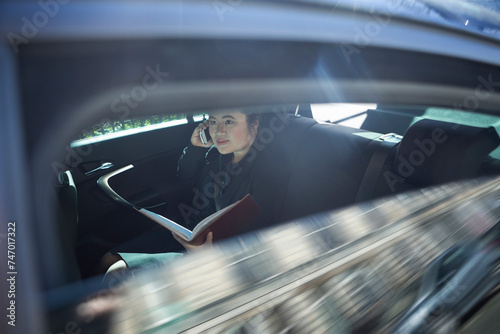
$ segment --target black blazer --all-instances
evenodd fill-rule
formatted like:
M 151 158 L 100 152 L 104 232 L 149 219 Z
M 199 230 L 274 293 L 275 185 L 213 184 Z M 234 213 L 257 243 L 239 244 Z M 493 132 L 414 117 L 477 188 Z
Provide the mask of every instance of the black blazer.
M 220 202 L 220 209 L 241 199 L 247 194 L 251 194 L 264 213 L 252 223 L 247 226 L 243 232 L 254 230 L 273 225 L 279 222 L 279 215 L 285 191 L 287 174 L 283 165 L 265 146 L 254 143 L 247 154 L 239 163 L 231 165 L 232 154 L 221 155 L 215 147 L 208 149 L 197 147 L 190 145 L 185 148 L 178 164 L 178 178 L 193 189 L 192 203 L 184 203 L 183 215 L 191 228 L 202 219 L 216 211 L 216 203 Z

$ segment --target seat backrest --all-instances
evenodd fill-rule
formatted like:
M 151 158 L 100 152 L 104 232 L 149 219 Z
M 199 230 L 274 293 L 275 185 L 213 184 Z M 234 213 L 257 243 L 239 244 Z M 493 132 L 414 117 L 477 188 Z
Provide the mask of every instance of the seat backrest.
M 309 128 L 298 145 L 296 158 L 293 162 L 289 181 L 287 186 L 284 204 L 281 214 L 282 220 L 289 220 L 318 212 L 337 208 L 354 203 L 358 189 L 369 159 L 369 145 L 372 140 L 368 137 L 359 134 L 367 132 L 366 131 L 330 124 L 318 123 Z
M 353 204 L 374 152 L 372 145 L 373 133 L 337 125 L 316 123 L 308 127 L 297 144 L 295 157 L 291 162 L 290 176 L 286 189 L 284 203 L 281 213 L 281 220 L 289 220 L 322 211 L 330 210 Z M 400 143 L 392 149 L 381 170 L 373 194 L 373 198 L 427 186 L 435 185 L 480 175 L 482 167 L 490 152 L 500 145 L 500 138 L 494 128 L 481 128 L 433 120 L 425 119 L 415 123 L 407 130 Z
M 413 124 L 406 132 L 398 147 L 393 160 L 388 168 L 381 173 L 378 182 L 378 194 L 391 194 L 414 188 L 430 186 L 467 178 L 478 176 L 482 165 L 491 153 L 500 143 L 500 139 L 495 129 L 491 127 L 487 128 L 482 128 L 428 119 L 424 119 Z

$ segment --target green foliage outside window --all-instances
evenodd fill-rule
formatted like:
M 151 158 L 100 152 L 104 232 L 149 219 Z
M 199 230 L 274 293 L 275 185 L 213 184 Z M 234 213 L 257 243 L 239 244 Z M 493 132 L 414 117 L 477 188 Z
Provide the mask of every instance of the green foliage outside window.
M 187 115 L 185 114 L 174 114 L 172 115 L 158 115 L 146 117 L 112 121 L 110 120 L 106 120 L 83 130 L 80 135 L 76 140 L 91 138 L 107 134 L 119 132 L 125 130 L 135 129 L 169 122 L 173 121 L 186 119 Z

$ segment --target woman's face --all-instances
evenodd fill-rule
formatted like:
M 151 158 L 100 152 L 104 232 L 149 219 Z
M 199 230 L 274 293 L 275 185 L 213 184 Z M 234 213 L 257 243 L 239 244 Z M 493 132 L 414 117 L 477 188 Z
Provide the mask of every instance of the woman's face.
M 246 118 L 246 115 L 238 111 L 225 111 L 223 112 L 211 114 L 209 118 L 209 131 L 215 146 L 221 154 L 226 154 L 233 153 L 233 163 L 240 161 L 246 154 L 252 145 L 257 133 L 258 122 L 252 125 L 252 131 L 249 130 Z

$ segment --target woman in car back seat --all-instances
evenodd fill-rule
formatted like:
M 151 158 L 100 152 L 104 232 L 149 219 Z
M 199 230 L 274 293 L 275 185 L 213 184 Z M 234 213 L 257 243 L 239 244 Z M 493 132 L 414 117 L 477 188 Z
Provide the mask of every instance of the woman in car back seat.
M 178 164 L 178 176 L 186 185 L 194 189 L 194 198 L 192 203 L 180 205 L 180 209 L 185 220 L 185 225 L 191 229 L 203 218 L 226 206 L 243 198 L 246 194 L 250 193 L 262 210 L 262 214 L 244 229 L 241 233 L 276 224 L 284 193 L 286 180 L 285 163 L 265 149 L 270 140 L 260 140 L 259 129 L 268 124 L 271 115 L 244 112 L 244 110 L 231 110 L 211 113 L 208 121 L 201 123 L 192 133 L 190 145 L 185 148 Z M 127 267 L 131 268 L 150 263 L 159 262 L 180 253 L 165 253 L 149 254 L 122 252 L 118 247 L 105 256 L 103 265 L 110 270 Z M 204 244 L 200 246 L 192 246 L 176 238 L 188 251 L 212 244 L 212 234 L 209 233 Z M 200 132 L 208 128 L 213 141 L 205 144 L 200 140 Z M 110 267 L 109 263 L 117 262 Z

